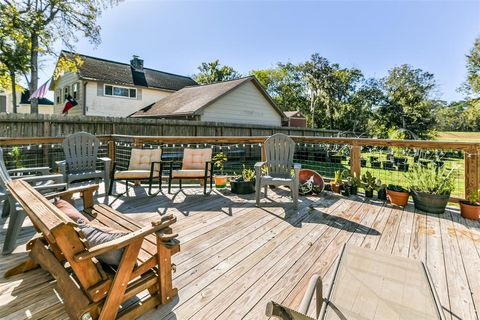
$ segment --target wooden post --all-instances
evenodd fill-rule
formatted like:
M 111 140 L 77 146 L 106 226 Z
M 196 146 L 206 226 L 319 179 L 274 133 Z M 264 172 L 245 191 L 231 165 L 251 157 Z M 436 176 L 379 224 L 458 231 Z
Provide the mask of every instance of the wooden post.
M 361 146 L 353 145 L 351 147 L 350 159 L 351 161 L 351 174 L 356 177 L 360 179 L 361 171 Z
M 465 192 L 464 196 L 466 197 L 480 189 L 480 157 L 479 155 L 480 149 L 478 146 L 474 146 L 474 147 L 466 149 L 464 152 L 464 162 L 465 168 L 464 172 L 465 188 Z
M 112 163 L 115 162 L 116 154 L 116 147 L 115 142 L 112 137 L 112 140 L 109 140 L 108 143 L 108 156 L 112 161 Z
M 266 161 L 266 157 L 264 145 L 262 142 L 261 147 L 261 160 L 262 162 Z

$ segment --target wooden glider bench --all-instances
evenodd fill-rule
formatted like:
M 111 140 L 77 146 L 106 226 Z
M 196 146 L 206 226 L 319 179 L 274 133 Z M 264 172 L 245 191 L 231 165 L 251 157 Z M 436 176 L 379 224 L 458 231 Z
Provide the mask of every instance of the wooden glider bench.
M 29 259 L 6 273 L 6 277 L 21 273 L 40 266 L 51 274 L 56 280 L 57 286 L 63 297 L 66 310 L 71 319 L 135 319 L 146 311 L 159 305 L 169 303 L 177 293 L 177 289 L 172 287 L 172 271 L 171 256 L 181 250 L 177 239 L 170 226 L 177 220 L 171 214 L 145 227 L 103 204 L 94 205 L 93 193 L 98 189 L 98 185 L 76 188 L 44 197 L 25 182 L 17 180 L 8 183 L 8 188 L 30 218 L 39 234 L 26 245 L 30 255 Z M 110 228 L 127 231 L 126 235 L 106 243 L 88 248 L 76 225 L 72 220 L 48 200 L 55 197 L 70 200 L 74 192 L 80 192 L 83 199 L 85 217 Z M 94 257 L 119 248 L 125 248 L 119 265 L 115 270 L 110 266 L 103 265 Z M 136 294 L 148 290 L 148 298 L 137 299 Z

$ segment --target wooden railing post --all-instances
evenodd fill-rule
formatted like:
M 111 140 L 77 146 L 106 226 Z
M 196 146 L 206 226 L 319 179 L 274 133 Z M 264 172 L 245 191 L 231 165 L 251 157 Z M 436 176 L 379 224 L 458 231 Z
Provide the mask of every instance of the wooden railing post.
M 480 189 L 480 155 L 479 157 L 480 147 L 477 145 L 469 148 L 464 151 L 464 162 L 465 168 L 464 172 L 465 188 L 465 198 Z
M 350 156 L 351 162 L 351 166 L 350 170 L 352 175 L 358 178 L 360 178 L 361 172 L 361 146 L 353 145 L 351 147 Z
M 115 162 L 116 154 L 116 147 L 114 137 L 110 137 L 112 138 L 108 141 L 108 157 L 112 160 L 110 161 Z

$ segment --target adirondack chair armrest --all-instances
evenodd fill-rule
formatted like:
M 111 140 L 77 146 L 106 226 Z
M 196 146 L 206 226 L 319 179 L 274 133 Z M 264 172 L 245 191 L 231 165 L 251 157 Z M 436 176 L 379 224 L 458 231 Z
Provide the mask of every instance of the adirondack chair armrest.
M 114 240 L 92 247 L 83 252 L 79 253 L 74 256 L 75 261 L 80 262 L 97 256 L 108 252 L 114 250 L 120 249 L 129 245 L 137 240 L 145 238 L 145 236 L 156 233 L 163 229 L 167 228 L 175 222 L 176 222 L 176 218 L 171 215 L 164 217 L 159 221 L 152 222 L 152 226 L 147 226 L 127 234 Z M 172 234 L 167 234 L 164 239 L 160 234 L 160 239 L 166 241 L 171 240 L 178 235 Z
M 31 167 L 29 168 L 22 168 L 12 169 L 8 170 L 8 172 L 14 179 L 14 176 L 13 175 L 17 173 L 39 173 L 43 175 L 45 175 L 49 173 L 50 171 L 50 167 Z
M 82 186 L 68 189 L 64 191 L 54 193 L 44 196 L 48 199 L 60 198 L 68 201 L 72 198 L 73 194 L 78 193 L 82 193 L 83 206 L 85 210 L 93 206 L 93 195 L 99 188 L 98 184 L 92 184 L 94 185 Z
M 104 163 L 109 162 L 111 162 L 111 159 L 108 157 L 97 157 L 98 160 L 104 162 Z
M 66 172 L 66 167 L 67 165 L 65 160 L 61 160 L 59 161 L 55 161 L 55 164 L 56 166 L 60 172 L 60 173 L 65 174 Z
M 301 168 L 301 164 L 297 163 L 294 163 L 293 166 L 296 179 L 297 177 L 298 179 L 299 175 Z
M 20 176 L 16 177 L 12 177 L 12 180 L 15 180 L 20 179 L 29 183 L 46 182 L 50 180 L 56 183 L 62 183 L 64 179 L 63 175 L 61 174 L 50 174 L 52 175 L 32 176 L 22 177 Z

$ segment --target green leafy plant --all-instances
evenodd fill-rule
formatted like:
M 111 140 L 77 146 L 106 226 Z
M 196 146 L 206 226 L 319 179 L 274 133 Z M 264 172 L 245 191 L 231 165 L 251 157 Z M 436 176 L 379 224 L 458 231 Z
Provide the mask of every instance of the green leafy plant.
M 246 168 L 244 164 L 243 167 L 242 172 L 241 179 L 246 182 L 255 180 L 255 171 L 249 168 Z
M 335 176 L 333 181 L 332 182 L 338 185 L 342 184 L 342 180 L 344 176 L 344 170 L 339 170 L 335 171 Z
M 419 192 L 423 192 L 438 195 L 448 195 L 454 190 L 455 186 L 455 177 L 453 174 L 453 169 L 448 170 L 444 168 L 425 167 L 419 165 L 415 165 L 412 169 L 406 176 L 408 182 L 411 190 Z
M 480 197 L 480 189 L 478 190 L 473 192 L 466 197 L 466 201 L 470 204 L 474 205 L 479 203 Z
M 351 174 L 347 172 L 346 182 L 347 186 L 352 187 L 358 187 L 361 183 L 360 179 L 355 175 L 351 175 Z
M 362 175 L 360 181 L 361 179 L 362 186 L 365 190 L 369 191 L 373 190 L 372 191 L 376 189 L 378 184 L 377 183 L 377 178 L 372 175 L 370 171 L 367 171 L 366 173 Z
M 408 192 L 408 190 L 403 187 L 399 185 L 391 184 L 390 183 L 387 187 L 387 189 L 395 192 Z
M 224 164 L 228 159 L 226 155 L 222 152 L 218 153 L 212 158 L 212 160 L 216 168 L 219 169 L 220 173 L 220 175 L 223 175 L 224 165 Z
M 12 148 L 12 149 L 8 154 L 12 159 L 15 163 L 16 168 L 20 168 L 23 167 L 23 155 L 21 151 L 20 147 L 16 146 Z

